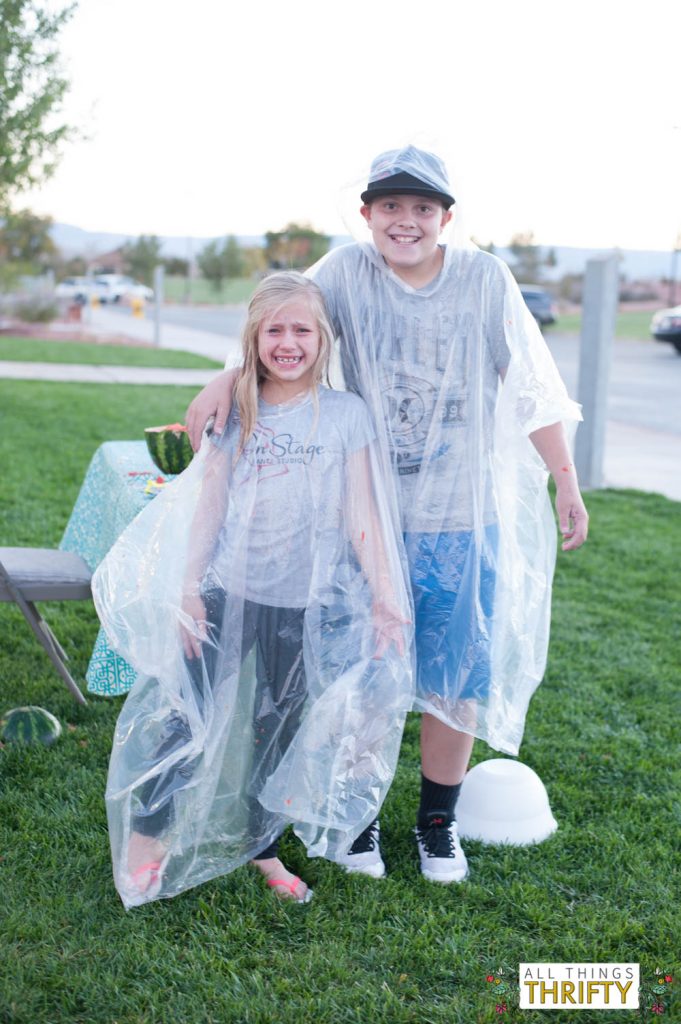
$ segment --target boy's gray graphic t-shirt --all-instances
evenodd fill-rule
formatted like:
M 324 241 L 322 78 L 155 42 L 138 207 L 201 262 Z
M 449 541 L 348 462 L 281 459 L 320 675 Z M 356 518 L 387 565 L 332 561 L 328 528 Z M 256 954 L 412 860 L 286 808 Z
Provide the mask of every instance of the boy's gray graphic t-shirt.
M 428 287 L 417 290 L 409 287 L 376 258 L 369 258 L 365 246 L 351 245 L 333 251 L 311 273 L 322 290 L 334 326 L 341 337 L 341 357 L 346 386 L 367 400 L 377 374 L 388 442 L 398 481 L 405 529 L 428 532 L 471 528 L 475 517 L 491 523 L 497 518 L 486 466 L 493 440 L 494 411 L 500 374 L 510 362 L 503 324 L 504 280 L 491 272 L 486 253 L 462 252 Z M 482 326 L 477 310 L 483 293 L 487 315 Z M 338 286 L 342 282 L 355 281 L 353 289 Z
M 306 607 L 315 552 L 322 541 L 321 533 L 344 528 L 344 506 L 347 499 L 345 474 L 348 455 L 368 445 L 376 437 L 366 405 L 355 395 L 320 387 L 318 415 L 310 393 L 301 400 L 273 406 L 259 400 L 256 428 L 230 473 L 228 517 L 214 558 L 212 575 L 231 593 L 240 594 L 257 603 L 280 607 Z M 232 464 L 238 450 L 240 422 L 237 410 L 233 410 L 224 433 L 213 442 L 229 456 Z M 252 496 L 247 535 L 247 558 L 233 547 L 243 532 L 230 528 L 230 520 L 246 515 L 241 495 L 247 493 Z M 253 490 L 253 473 L 258 477 Z

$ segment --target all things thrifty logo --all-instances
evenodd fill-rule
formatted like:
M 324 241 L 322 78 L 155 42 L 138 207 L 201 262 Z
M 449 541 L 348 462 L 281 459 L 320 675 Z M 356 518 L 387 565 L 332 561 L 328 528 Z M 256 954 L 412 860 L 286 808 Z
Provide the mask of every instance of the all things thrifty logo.
M 519 968 L 519 1009 L 639 1009 L 639 963 L 520 963 Z

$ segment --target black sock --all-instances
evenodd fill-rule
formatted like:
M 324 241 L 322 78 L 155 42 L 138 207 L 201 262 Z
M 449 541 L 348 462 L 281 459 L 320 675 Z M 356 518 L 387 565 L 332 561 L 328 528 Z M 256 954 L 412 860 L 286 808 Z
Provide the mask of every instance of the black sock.
M 453 785 L 444 785 L 433 782 L 421 774 L 421 796 L 417 822 L 420 827 L 426 827 L 430 816 L 434 814 L 440 814 L 448 825 L 455 819 L 455 808 L 461 787 L 461 783 Z
M 280 837 L 278 837 L 266 848 L 256 855 L 253 859 L 258 860 L 269 859 L 278 857 L 278 853 Z

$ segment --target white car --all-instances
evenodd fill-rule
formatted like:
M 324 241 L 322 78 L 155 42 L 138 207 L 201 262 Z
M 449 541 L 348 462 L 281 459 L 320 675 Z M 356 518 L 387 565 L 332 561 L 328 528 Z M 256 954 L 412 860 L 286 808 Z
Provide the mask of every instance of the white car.
M 118 274 L 102 274 L 95 277 L 98 298 L 103 302 L 117 303 L 125 299 L 142 298 L 147 301 L 153 301 L 154 297 L 153 289 L 127 276 Z
M 95 280 L 91 278 L 80 276 L 66 278 L 55 286 L 55 298 L 60 299 L 68 300 L 84 306 L 95 294 L 98 298 L 100 289 L 96 284 Z

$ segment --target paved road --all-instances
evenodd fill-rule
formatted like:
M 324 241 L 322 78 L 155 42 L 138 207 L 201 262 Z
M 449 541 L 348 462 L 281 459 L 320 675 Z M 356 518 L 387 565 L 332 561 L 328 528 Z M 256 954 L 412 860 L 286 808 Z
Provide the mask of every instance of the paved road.
M 681 359 L 672 346 L 651 341 L 618 340 L 614 343 L 608 402 L 608 418 L 627 425 L 681 435 Z M 548 332 L 546 339 L 571 395 L 577 399 L 578 368 L 580 341 L 578 337 Z
M 163 321 L 174 326 L 186 327 L 193 330 L 200 330 L 230 337 L 239 337 L 241 330 L 246 318 L 246 306 L 203 307 L 172 305 L 163 305 Z

